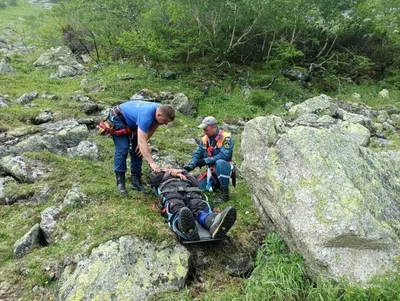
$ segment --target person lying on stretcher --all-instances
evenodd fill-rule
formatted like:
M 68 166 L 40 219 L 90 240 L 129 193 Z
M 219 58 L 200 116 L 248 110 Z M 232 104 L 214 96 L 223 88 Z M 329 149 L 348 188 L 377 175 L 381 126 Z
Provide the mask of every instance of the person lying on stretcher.
M 178 236 L 188 241 L 196 241 L 206 239 L 223 239 L 227 238 L 226 234 L 234 224 L 236 220 L 236 209 L 231 206 L 227 207 L 220 213 L 213 212 L 209 204 L 200 193 L 201 191 L 198 187 L 198 182 L 196 178 L 183 169 L 165 169 L 158 173 L 154 173 L 149 183 L 157 195 L 161 197 L 161 207 L 165 209 L 170 227 Z M 206 229 L 209 235 L 199 235 L 199 229 Z

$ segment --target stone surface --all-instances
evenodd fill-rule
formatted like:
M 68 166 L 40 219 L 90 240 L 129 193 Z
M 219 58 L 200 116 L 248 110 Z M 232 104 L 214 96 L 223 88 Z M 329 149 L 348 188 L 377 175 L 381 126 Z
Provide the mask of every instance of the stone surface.
M 90 257 L 79 262 L 75 268 L 67 267 L 63 273 L 59 283 L 59 291 L 58 300 L 119 300 L 123 301 L 130 300 L 144 300 L 155 293 L 166 290 L 182 288 L 187 277 L 189 253 L 182 245 L 168 246 L 161 246 L 146 240 L 131 236 L 125 236 L 118 239 L 107 242 L 92 250 Z
M 296 126 L 284 132 L 280 131 L 282 120 L 274 116 L 255 118 L 246 124 L 242 137 L 242 152 L 244 159 L 241 170 L 243 176 L 251 187 L 254 202 L 266 221 L 271 220 L 275 228 L 291 249 L 300 252 L 304 257 L 309 275 L 315 278 L 320 274 L 336 277 L 345 277 L 353 281 L 368 281 L 374 276 L 396 269 L 396 257 L 399 256 L 400 214 L 399 196 L 400 192 L 400 152 L 375 152 L 367 148 L 360 146 L 361 142 L 350 139 L 336 127 L 327 129 L 302 126 Z

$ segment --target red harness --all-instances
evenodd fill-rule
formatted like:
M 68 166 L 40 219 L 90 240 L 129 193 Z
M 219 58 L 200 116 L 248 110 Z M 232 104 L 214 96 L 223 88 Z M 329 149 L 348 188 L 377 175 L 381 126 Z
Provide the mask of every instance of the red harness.
M 215 141 L 215 145 L 213 146 L 211 145 L 209 137 L 207 143 L 208 147 L 206 148 L 207 154 L 208 157 L 212 157 L 212 153 L 216 146 L 223 136 L 224 131 L 222 130 L 221 129 L 213 141 Z M 206 171 L 202 173 L 198 179 L 198 181 L 200 181 L 207 176 L 207 171 Z M 215 166 L 213 165 L 208 167 L 210 168 L 212 174 L 215 174 Z
M 211 145 L 209 137 L 207 143 L 208 146 L 206 150 L 207 151 L 207 155 L 208 157 L 212 157 L 212 153 L 215 148 L 215 147 L 219 141 L 220 141 L 223 136 L 224 131 L 222 130 L 221 129 L 215 138 L 214 141 L 215 141 L 215 145 L 213 146 Z
M 105 121 L 100 121 L 99 124 L 99 126 L 110 134 L 113 135 L 119 136 L 123 135 L 127 135 L 131 132 L 129 128 L 119 129 L 121 130 L 115 130 L 106 126 L 104 122 Z M 134 135 L 137 133 L 135 132 L 132 134 Z
M 122 122 L 126 127 L 122 129 L 116 130 L 112 129 L 114 128 L 109 127 L 105 124 L 105 120 L 99 122 L 99 126 L 110 134 L 118 136 L 125 135 L 137 136 L 137 131 L 132 131 L 127 124 L 125 119 L 119 106 L 119 105 L 112 109 L 111 108 L 110 114 L 117 115 L 117 116 Z

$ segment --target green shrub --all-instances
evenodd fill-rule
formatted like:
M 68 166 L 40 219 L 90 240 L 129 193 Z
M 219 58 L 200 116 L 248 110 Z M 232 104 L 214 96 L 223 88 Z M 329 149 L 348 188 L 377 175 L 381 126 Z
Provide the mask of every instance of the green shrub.
M 249 99 L 249 103 L 255 106 L 261 107 L 263 108 L 267 106 L 268 104 L 273 103 L 275 98 L 275 94 L 272 92 L 271 91 L 255 90 L 250 95 L 248 101 Z
M 282 99 L 282 102 L 290 102 L 299 103 L 307 99 L 312 97 L 316 95 L 310 88 L 306 88 L 302 87 L 298 81 L 291 81 L 285 78 L 281 77 L 274 82 L 272 88 L 276 94 L 278 98 Z
M 4 0 L 0 0 L 0 9 L 6 9 L 7 5 Z

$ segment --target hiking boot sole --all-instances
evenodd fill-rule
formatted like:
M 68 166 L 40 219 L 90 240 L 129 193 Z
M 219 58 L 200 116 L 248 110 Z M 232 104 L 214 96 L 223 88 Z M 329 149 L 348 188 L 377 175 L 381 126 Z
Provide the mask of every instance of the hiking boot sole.
M 187 207 L 183 207 L 179 212 L 178 223 L 178 228 L 181 233 L 185 236 L 184 238 L 191 241 L 200 239 L 196 226 L 195 219 L 193 213 Z
M 226 237 L 226 233 L 228 232 L 235 222 L 236 220 L 236 209 L 232 207 L 227 207 L 230 208 L 226 211 L 224 211 L 220 213 L 224 215 L 220 217 L 219 224 L 216 228 L 212 230 L 211 237 L 214 239 L 222 239 Z

